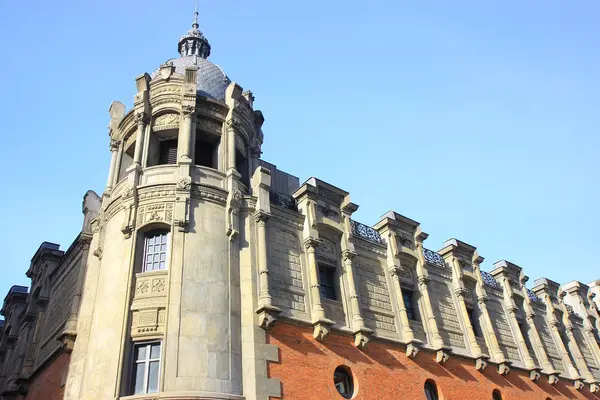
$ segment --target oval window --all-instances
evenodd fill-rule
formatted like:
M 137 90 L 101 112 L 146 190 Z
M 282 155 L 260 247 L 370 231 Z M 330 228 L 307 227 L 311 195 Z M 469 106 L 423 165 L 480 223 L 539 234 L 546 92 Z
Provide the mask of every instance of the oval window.
M 343 397 L 347 399 L 353 398 L 354 390 L 354 385 L 352 377 L 349 368 L 342 366 L 338 366 L 334 373 L 334 384 L 339 394 Z
M 425 382 L 424 390 L 425 394 L 427 400 L 439 400 L 439 398 L 437 388 L 434 382 L 430 380 L 429 380 Z
M 492 394 L 493 396 L 493 400 L 502 400 L 502 397 L 500 391 L 497 389 L 495 389 Z

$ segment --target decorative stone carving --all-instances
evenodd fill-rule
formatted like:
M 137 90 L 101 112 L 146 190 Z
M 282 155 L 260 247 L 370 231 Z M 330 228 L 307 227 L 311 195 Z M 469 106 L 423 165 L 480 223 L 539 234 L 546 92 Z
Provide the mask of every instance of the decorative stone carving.
M 158 116 L 154 119 L 153 128 L 152 126 L 153 131 L 160 131 L 170 129 L 179 129 L 180 116 L 175 113 L 166 113 Z
M 368 332 L 365 328 L 365 330 L 361 330 L 355 333 L 354 336 L 354 346 L 360 349 L 364 349 L 370 340 L 370 329 Z
M 529 376 L 532 381 L 534 381 L 534 382 L 539 380 L 541 376 L 540 371 L 541 369 L 539 368 L 535 368 L 531 370 Z
M 146 224 L 156 222 L 164 222 L 170 224 L 173 219 L 173 215 L 174 203 L 158 203 L 138 207 L 138 216 L 136 220 L 138 228 Z
M 414 343 L 410 343 L 406 345 L 406 351 L 405 353 L 408 358 L 414 359 L 418 353 L 419 351 L 419 346 Z
M 481 356 L 483 357 L 478 357 L 475 361 L 475 367 L 477 371 L 483 372 L 487 366 L 488 364 L 488 363 L 485 357 Z
M 554 386 L 555 385 L 559 382 L 559 375 L 558 373 L 548 374 L 548 382 L 549 384 Z
M 450 354 L 449 349 L 441 349 L 437 351 L 436 352 L 436 362 L 443 365 L 443 364 L 447 362 L 450 357 Z
M 182 112 L 185 118 L 190 118 L 195 114 L 196 110 L 194 106 L 188 105 L 186 105 L 182 107 Z
M 511 370 L 509 362 L 503 362 L 505 363 L 500 363 L 498 366 L 498 372 L 499 374 L 504 376 L 508 374 L 510 371 Z
M 192 182 L 191 177 L 189 176 L 183 176 L 179 178 L 177 182 L 176 187 L 178 190 L 190 190 Z
M 130 183 L 127 183 L 123 188 L 122 192 L 121 193 L 123 199 L 126 199 L 134 196 L 135 190 L 134 186 Z

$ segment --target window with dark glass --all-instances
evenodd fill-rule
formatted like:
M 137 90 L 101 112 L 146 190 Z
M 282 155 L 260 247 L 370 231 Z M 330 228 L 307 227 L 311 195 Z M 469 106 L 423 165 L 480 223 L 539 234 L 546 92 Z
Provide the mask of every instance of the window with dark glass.
M 497 389 L 495 389 L 492 394 L 493 398 L 493 400 L 502 400 L 502 397 L 500 391 Z
M 476 337 L 481 337 L 483 336 L 477 315 L 475 314 L 475 310 L 471 308 L 467 308 L 467 312 L 471 326 L 472 326 L 474 333 Z
M 416 315 L 413 302 L 413 292 L 405 289 L 402 289 L 402 296 L 406 310 L 407 314 L 409 320 L 416 320 Z
M 430 380 L 427 380 L 425 384 L 424 389 L 425 395 L 427 400 L 439 400 L 438 391 L 437 393 L 437 388 L 434 382 Z
M 158 165 L 170 164 L 177 164 L 177 151 L 178 143 L 177 139 L 169 139 L 167 140 L 160 141 L 159 148 L 159 160 Z
M 320 264 L 319 267 L 319 277 L 320 293 L 323 298 L 334 300 L 338 300 L 337 299 L 335 288 L 335 268 L 331 266 Z
M 195 143 L 195 164 L 198 165 L 216 169 L 218 167 L 216 161 L 216 154 L 218 146 L 218 140 L 212 140 L 209 138 L 198 138 Z
M 140 343 L 134 346 L 134 362 L 132 374 L 132 390 L 133 394 L 155 393 L 158 392 L 158 387 L 161 356 L 161 342 Z
M 350 399 L 354 394 L 354 386 L 352 376 L 348 368 L 340 366 L 341 367 L 337 367 L 334 373 L 334 384 L 338 392 L 343 398 Z
M 163 270 L 167 268 L 167 252 L 168 232 L 159 232 L 153 231 L 146 234 L 144 238 L 144 254 L 142 272 L 146 272 L 159 270 Z

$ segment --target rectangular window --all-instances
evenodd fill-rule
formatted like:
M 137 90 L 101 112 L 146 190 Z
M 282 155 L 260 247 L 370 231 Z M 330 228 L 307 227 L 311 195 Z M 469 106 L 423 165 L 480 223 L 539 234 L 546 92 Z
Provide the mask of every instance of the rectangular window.
M 478 319 L 475 314 L 474 309 L 470 308 L 467 308 L 467 315 L 468 313 L 470 323 L 473 329 L 474 333 L 476 337 L 482 337 L 482 333 L 480 327 Z
M 217 150 L 217 143 L 206 141 L 201 139 L 197 139 L 195 143 L 195 164 L 198 165 L 216 169 L 218 167 L 215 163 L 215 153 Z
M 134 347 L 134 363 L 132 376 L 133 382 L 133 394 L 137 394 L 154 393 L 158 392 L 159 373 L 160 369 L 161 347 L 161 342 L 136 344 Z
M 413 296 L 413 292 L 405 289 L 402 289 L 402 296 L 406 310 L 407 314 L 409 320 L 415 320 L 416 322 L 414 306 L 412 300 Z
M 323 298 L 334 300 L 337 300 L 335 289 L 335 268 L 324 265 L 319 265 L 319 275 L 320 293 Z
M 155 233 L 148 233 L 145 238 L 144 245 L 144 259 L 142 272 L 146 272 L 160 270 L 165 270 L 167 267 L 167 245 L 168 233 L 164 232 L 160 233 L 153 232 Z

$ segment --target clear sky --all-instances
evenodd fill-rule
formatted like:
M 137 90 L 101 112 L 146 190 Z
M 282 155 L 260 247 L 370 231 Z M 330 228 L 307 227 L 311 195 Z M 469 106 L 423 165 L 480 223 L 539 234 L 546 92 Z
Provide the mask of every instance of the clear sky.
M 200 0 L 200 27 L 212 45 L 211 61 L 220 65 L 232 80 L 255 93 L 255 106 L 265 113 L 263 158 L 304 180 L 313 175 L 348 191 L 360 207 L 354 219 L 372 225 L 390 208 L 421 223 L 430 236 L 425 245 L 435 251 L 451 236 L 478 247 L 487 271 L 501 258 L 521 265 L 532 280 L 544 276 L 562 283 L 600 279 L 600 260 L 594 256 L 600 237 L 600 156 L 600 4 L 597 0 L 493 1 L 362 1 Z M 177 40 L 191 27 L 194 0 L 61 1 L 7 0 L 0 2 L 0 110 L 3 150 L 0 158 L 3 260 L 1 265 L 0 300 L 12 284 L 29 284 L 24 274 L 41 241 L 57 242 L 66 250 L 81 229 L 81 198 L 89 188 L 102 193 L 109 169 L 108 106 L 116 99 L 131 107 L 135 87 L 133 78 L 176 56 Z

